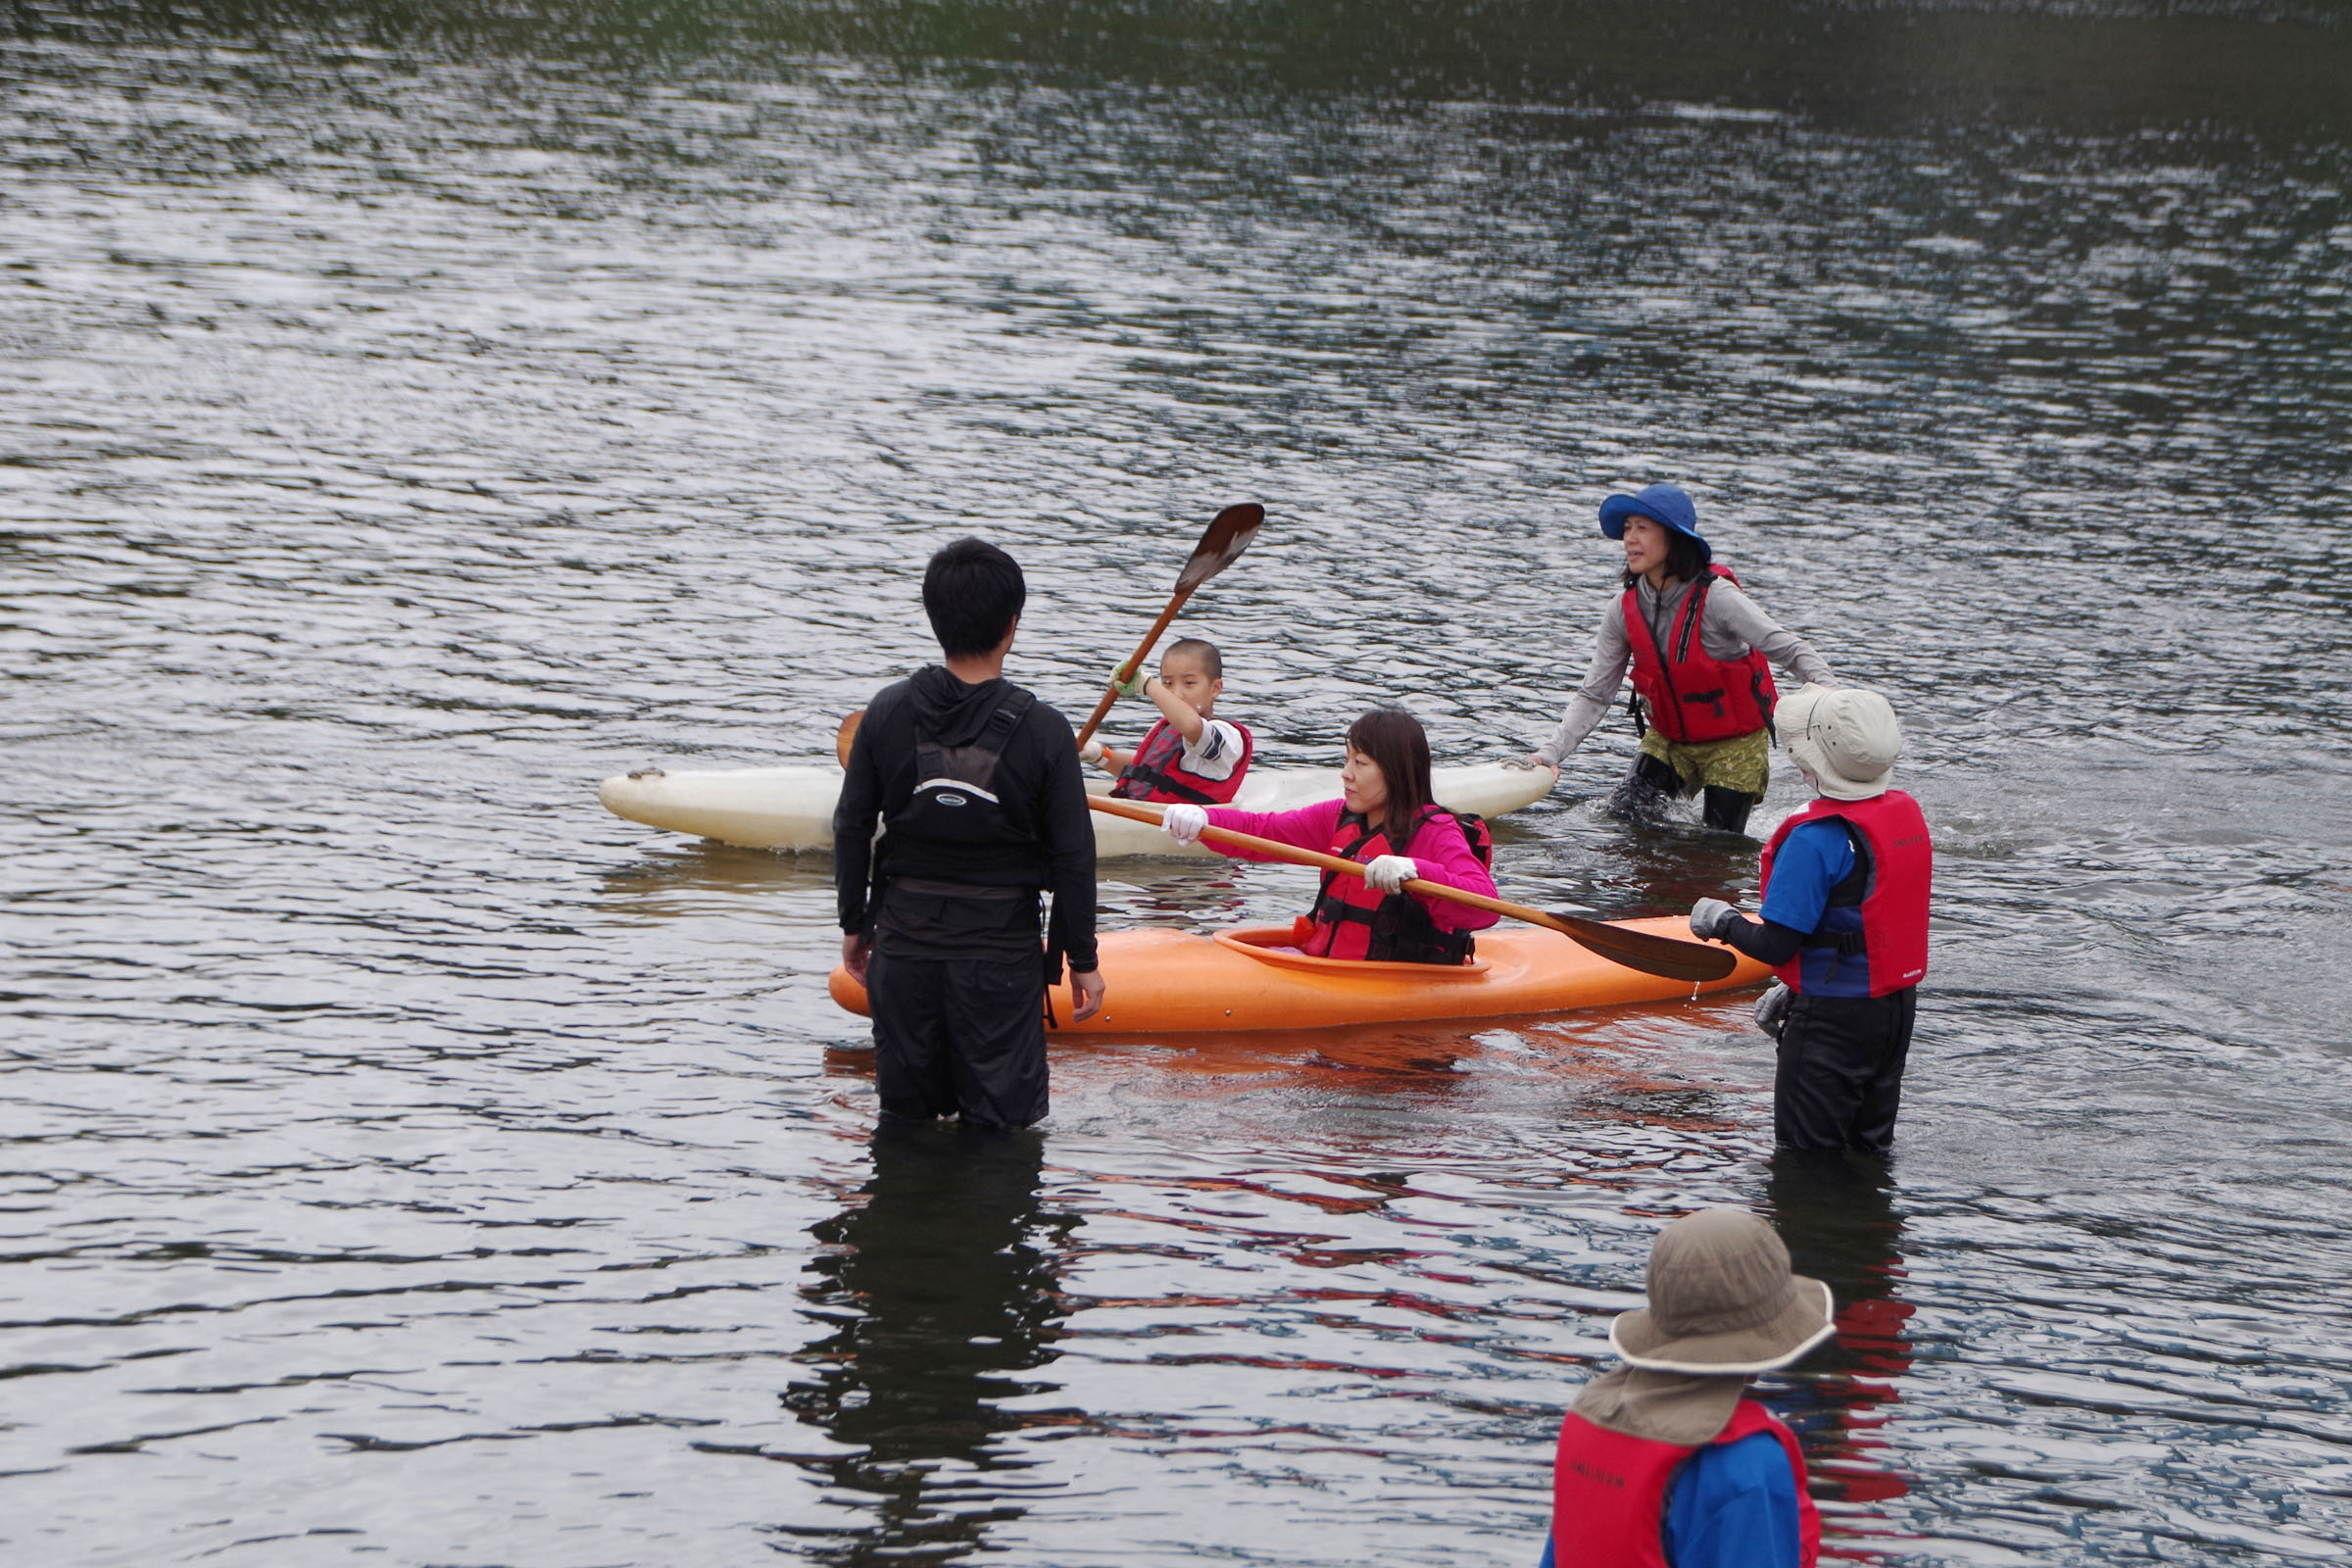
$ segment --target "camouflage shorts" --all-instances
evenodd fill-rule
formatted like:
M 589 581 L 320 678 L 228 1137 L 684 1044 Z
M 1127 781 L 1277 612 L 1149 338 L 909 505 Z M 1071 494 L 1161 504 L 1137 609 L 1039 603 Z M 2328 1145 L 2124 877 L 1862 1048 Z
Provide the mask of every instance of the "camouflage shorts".
M 1689 744 L 1671 742 L 1653 727 L 1644 731 L 1640 751 L 1675 768 L 1685 797 L 1695 795 L 1703 788 L 1712 787 L 1741 792 L 1761 800 L 1769 780 L 1770 731 L 1765 729 L 1716 742 Z

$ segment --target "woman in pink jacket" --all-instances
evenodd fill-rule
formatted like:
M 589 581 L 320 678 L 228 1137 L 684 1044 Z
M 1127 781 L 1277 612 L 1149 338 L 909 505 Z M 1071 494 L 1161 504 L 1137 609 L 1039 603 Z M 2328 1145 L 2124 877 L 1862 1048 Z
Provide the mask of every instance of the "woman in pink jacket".
M 1402 891 L 1406 880 L 1422 879 L 1492 897 L 1491 841 L 1479 817 L 1451 812 L 1431 801 L 1431 755 L 1425 731 L 1416 717 L 1402 708 L 1381 708 L 1362 714 L 1348 729 L 1340 799 L 1278 814 L 1178 804 L 1167 808 L 1161 824 L 1178 842 L 1196 843 L 1202 827 L 1211 825 L 1364 862 L 1364 877 L 1326 872 L 1312 912 L 1297 921 L 1297 946 L 1310 956 L 1454 964 L 1469 961 L 1474 932 L 1496 923 L 1497 914 Z M 1255 860 L 1269 857 L 1220 848 L 1220 853 Z

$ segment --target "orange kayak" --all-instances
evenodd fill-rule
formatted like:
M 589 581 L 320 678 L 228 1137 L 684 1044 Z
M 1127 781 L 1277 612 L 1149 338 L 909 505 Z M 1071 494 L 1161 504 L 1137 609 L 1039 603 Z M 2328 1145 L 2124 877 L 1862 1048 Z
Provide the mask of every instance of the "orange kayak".
M 1073 1024 L 1067 981 L 1050 991 L 1050 1030 L 1061 1034 L 1159 1034 L 1282 1030 L 1549 1013 L 1596 1006 L 1674 1000 L 1762 983 L 1770 976 L 1765 964 L 1743 956 L 1730 976 L 1694 986 L 1618 966 L 1552 931 L 1521 926 L 1478 932 L 1474 960 L 1462 967 L 1319 958 L 1274 950 L 1291 942 L 1290 926 L 1235 927 L 1206 937 L 1159 928 L 1106 933 L 1098 944 L 1109 994 L 1103 1013 Z M 845 1009 L 862 1015 L 869 1011 L 864 988 L 838 965 L 830 975 L 829 994 Z M 1628 929 L 1688 938 L 1688 925 L 1681 916 L 1618 922 Z

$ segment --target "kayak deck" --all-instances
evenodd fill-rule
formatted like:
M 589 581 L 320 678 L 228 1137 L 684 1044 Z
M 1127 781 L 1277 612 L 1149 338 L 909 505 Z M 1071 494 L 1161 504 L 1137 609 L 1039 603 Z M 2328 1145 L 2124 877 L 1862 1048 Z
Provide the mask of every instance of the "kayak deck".
M 830 851 L 832 818 L 844 775 L 831 765 L 798 764 L 766 767 L 667 772 L 656 766 L 607 778 L 599 785 L 599 802 L 613 814 L 651 826 L 748 848 L 792 852 Z M 1451 808 L 1492 817 L 1529 806 L 1549 792 L 1555 777 L 1550 770 L 1491 762 L 1437 767 L 1432 774 L 1437 800 Z M 1233 805 L 1265 811 L 1291 809 L 1341 794 L 1337 768 L 1264 767 L 1250 770 Z M 1094 814 L 1098 856 L 1214 857 L 1209 848 L 1175 844 L 1154 825 Z M 1089 793 L 1107 794 L 1114 780 L 1100 773 L 1088 781 Z
M 1100 940 L 1101 963 L 1108 988 L 1105 1011 L 1080 1023 L 1071 1021 L 1072 1001 L 1067 980 L 1050 991 L 1050 1032 L 1057 1034 L 1173 1034 L 1289 1030 L 1559 1012 L 1589 1007 L 1674 1000 L 1763 983 L 1771 971 L 1743 955 L 1730 976 L 1693 986 L 1622 967 L 1548 930 L 1521 926 L 1479 932 L 1474 962 L 1459 967 L 1317 958 L 1271 950 L 1292 940 L 1288 926 L 1231 928 L 1206 937 L 1157 927 L 1109 933 Z M 868 1012 L 864 989 L 837 966 L 828 984 L 835 1003 L 860 1016 Z M 1687 938 L 1688 925 L 1680 916 L 1611 922 L 1629 930 Z

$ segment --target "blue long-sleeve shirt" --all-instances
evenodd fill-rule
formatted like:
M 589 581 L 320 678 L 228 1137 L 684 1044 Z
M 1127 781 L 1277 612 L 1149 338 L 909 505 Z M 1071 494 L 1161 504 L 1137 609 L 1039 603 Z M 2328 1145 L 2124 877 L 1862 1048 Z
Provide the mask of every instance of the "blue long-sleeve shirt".
M 1810 933 L 1820 925 L 1831 891 L 1854 869 L 1855 854 L 1846 829 L 1839 820 L 1805 821 L 1792 830 L 1774 856 L 1771 883 L 1760 910 L 1760 917 L 1802 933 Z
M 1671 1487 L 1660 1535 L 1672 1568 L 1800 1568 L 1801 1537 L 1795 1479 L 1776 1435 L 1759 1431 L 1734 1444 L 1699 1448 L 1679 1469 Z M 1555 1568 L 1551 1536 L 1547 1531 L 1540 1568 Z

